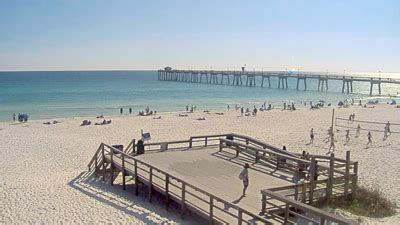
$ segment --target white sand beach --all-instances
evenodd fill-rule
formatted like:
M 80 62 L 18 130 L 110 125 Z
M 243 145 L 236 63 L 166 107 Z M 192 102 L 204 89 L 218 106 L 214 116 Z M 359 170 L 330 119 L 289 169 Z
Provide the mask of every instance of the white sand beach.
M 241 116 L 239 111 L 220 111 L 225 115 L 218 115 L 213 110 L 209 114 L 201 112 L 191 113 L 186 117 L 178 117 L 179 112 L 160 114 L 162 119 L 154 119 L 150 116 L 141 117 L 129 115 L 106 117 L 112 120 L 112 124 L 99 126 L 94 125 L 80 126 L 82 120 L 89 119 L 93 124 L 103 120 L 93 118 L 59 118 L 60 123 L 49 125 L 42 124 L 48 120 L 32 120 L 26 123 L 0 122 L 0 131 L 1 154 L 0 161 L 1 168 L 0 197 L 0 224 L 43 223 L 47 224 L 60 223 L 139 223 L 148 224 L 165 222 L 172 223 L 193 224 L 200 223 L 195 219 L 187 218 L 183 221 L 178 213 L 166 211 L 162 204 L 150 203 L 142 196 L 137 197 L 128 191 L 123 191 L 120 187 L 84 178 L 88 163 L 101 142 L 127 145 L 133 138 L 139 139 L 141 129 L 151 132 L 153 142 L 186 139 L 192 135 L 214 134 L 232 132 L 254 137 L 276 146 L 286 146 L 289 151 L 300 152 L 304 150 L 311 153 L 324 154 L 328 151 L 329 145 L 323 141 L 331 124 L 332 107 L 313 110 L 304 107 L 292 112 L 276 109 L 266 112 L 260 112 L 254 117 Z M 344 158 L 346 150 L 350 150 L 352 159 L 359 161 L 360 184 L 381 189 L 385 196 L 400 203 L 400 156 L 400 134 L 392 134 L 386 141 L 382 141 L 383 133 L 372 132 L 374 145 L 366 150 L 367 133 L 363 130 L 359 138 L 355 138 L 355 130 L 350 131 L 350 144 L 345 147 L 345 128 L 335 127 L 336 147 L 335 156 Z M 400 123 L 400 108 L 387 105 L 378 105 L 373 108 L 364 108 L 357 106 L 339 109 L 335 107 L 335 116 L 346 118 L 352 113 L 356 113 L 356 120 L 364 120 L 396 123 Z M 395 216 L 381 219 L 361 218 L 362 224 L 396 224 L 400 219 L 398 212 Z M 314 128 L 315 136 L 314 144 L 308 145 L 310 128 Z M 400 132 L 400 126 L 392 127 L 392 131 Z M 202 116 L 206 120 L 196 120 Z M 371 125 L 371 128 L 382 128 Z

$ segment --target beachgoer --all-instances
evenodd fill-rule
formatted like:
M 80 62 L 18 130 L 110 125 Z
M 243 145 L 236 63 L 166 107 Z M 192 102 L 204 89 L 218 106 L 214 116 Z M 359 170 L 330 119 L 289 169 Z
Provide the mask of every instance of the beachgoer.
M 123 108 L 121 106 L 120 111 L 121 116 L 123 113 Z
M 286 110 L 286 103 L 283 104 L 283 109 Z
M 186 112 L 190 111 L 189 110 L 189 106 L 187 104 L 186 108 Z
M 240 178 L 243 182 L 243 194 L 241 195 L 245 196 L 246 195 L 246 191 L 249 184 L 249 181 L 248 168 L 251 166 L 247 163 L 245 163 L 243 168 L 239 175 L 239 180 Z
M 132 108 L 130 106 L 129 110 L 129 114 L 132 114 Z
M 310 144 L 313 144 L 314 138 L 314 133 L 313 128 L 311 128 L 310 133 Z
M 16 114 L 14 112 L 13 114 L 13 122 L 15 122 L 16 118 Z
M 335 143 L 334 135 L 332 132 L 330 138 L 330 142 L 329 153 L 330 153 L 332 149 L 332 152 L 335 151 L 335 145 L 334 141 Z
M 345 140 L 346 144 L 345 142 L 346 145 L 350 140 L 350 135 L 349 137 L 350 131 L 348 128 L 346 131 L 346 142 Z
M 370 130 L 367 135 L 368 141 L 366 146 L 368 149 L 369 145 L 372 145 L 372 136 Z
M 326 144 L 327 143 L 329 142 L 331 137 L 332 137 L 333 132 L 333 128 L 331 126 L 327 131 L 327 136 L 324 140 Z
M 356 131 L 356 138 L 359 137 L 361 129 L 360 124 L 358 124 Z
M 388 133 L 387 124 L 384 129 L 384 133 L 383 140 L 384 142 L 386 140 L 388 136 Z
M 386 123 L 387 131 L 390 135 L 391 133 L 390 126 L 390 122 L 389 121 Z
M 245 114 L 244 113 L 244 107 L 241 107 L 241 115 Z
M 228 107 L 228 112 L 230 110 L 230 106 L 228 104 L 227 109 Z
M 277 169 L 278 169 L 282 166 L 286 164 L 286 158 L 278 156 L 277 159 Z M 282 150 L 287 151 L 286 146 L 283 146 Z

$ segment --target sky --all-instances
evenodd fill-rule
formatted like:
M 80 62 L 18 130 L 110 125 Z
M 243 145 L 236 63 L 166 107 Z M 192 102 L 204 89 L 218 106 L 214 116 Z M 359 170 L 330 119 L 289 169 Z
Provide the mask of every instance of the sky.
M 122 0 L 0 0 L 0 71 L 21 70 L 154 70 L 169 66 L 179 69 L 221 69 L 237 70 L 244 65 L 250 70 L 274 70 L 297 69 L 305 71 L 329 71 L 400 72 L 400 0 L 357 1 L 345 0 L 326 1 L 308 0 L 301 1 L 291 0 L 228 1 L 218 0 L 209 1 L 169 0 L 150 1 Z

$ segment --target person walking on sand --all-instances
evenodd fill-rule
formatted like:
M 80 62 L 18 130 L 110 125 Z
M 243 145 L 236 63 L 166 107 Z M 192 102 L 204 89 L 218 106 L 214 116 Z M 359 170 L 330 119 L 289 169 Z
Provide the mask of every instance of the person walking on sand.
M 311 128 L 310 133 L 310 144 L 313 144 L 314 138 L 314 133 L 313 128 Z
M 333 142 L 335 142 L 334 138 L 334 134 L 332 132 L 330 138 L 330 143 L 329 152 L 327 153 L 331 153 L 331 149 L 333 153 L 335 150 L 335 143 Z
M 361 127 L 359 123 L 356 130 L 356 138 L 358 138 L 360 134 L 361 128 Z
M 241 107 L 241 115 L 243 116 L 244 111 L 244 107 Z
M 227 109 L 228 107 L 228 111 L 230 111 L 230 106 L 228 104 Z
M 246 191 L 249 184 L 249 181 L 248 168 L 250 168 L 250 165 L 247 163 L 245 163 L 243 168 L 239 175 L 239 179 L 243 181 L 243 191 L 242 196 L 246 196 Z
M 129 110 L 129 114 L 132 114 L 132 108 L 130 106 Z
M 370 130 L 367 135 L 368 141 L 366 146 L 368 149 L 369 145 L 372 145 L 372 136 Z
M 345 138 L 346 142 L 345 140 L 345 145 L 349 143 L 348 142 L 350 141 L 350 135 L 349 137 L 350 131 L 348 128 L 346 131 L 346 140 Z
M 384 133 L 383 140 L 384 142 L 386 140 L 388 136 L 388 133 L 387 124 L 384 129 Z
M 13 114 L 13 122 L 15 122 L 16 118 L 16 114 L 14 112 Z
M 327 143 L 329 142 L 331 137 L 332 137 L 333 132 L 333 128 L 331 127 L 330 127 L 327 132 L 327 136 L 324 140 L 326 144 Z
M 390 126 L 390 122 L 389 121 L 386 123 L 386 127 L 388 134 L 391 134 Z
M 121 116 L 123 113 L 123 108 L 121 106 L 120 111 Z

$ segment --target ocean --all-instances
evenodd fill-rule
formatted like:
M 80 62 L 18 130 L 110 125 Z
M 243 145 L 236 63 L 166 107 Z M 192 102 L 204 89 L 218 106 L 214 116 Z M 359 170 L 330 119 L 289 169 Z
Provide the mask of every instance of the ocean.
M 302 91 L 304 85 L 300 83 L 300 91 L 296 90 L 296 79 L 289 79 L 289 90 L 277 89 L 277 79 L 271 79 L 271 88 L 261 88 L 259 79 L 257 83 L 258 87 L 234 86 L 161 81 L 157 81 L 157 71 L 59 71 L 55 72 L 49 71 L 41 72 L 0 72 L 0 121 L 8 121 L 12 119 L 12 113 L 27 113 L 30 119 L 40 119 L 105 115 L 118 115 L 121 106 L 126 114 L 131 107 L 134 115 L 147 106 L 159 112 L 176 111 L 184 111 L 187 105 L 196 105 L 198 110 L 213 109 L 226 109 L 228 104 L 232 107 L 236 104 L 246 107 L 261 106 L 264 102 L 278 106 L 282 106 L 283 102 L 294 102 L 299 106 L 306 102 L 313 101 L 314 103 L 320 100 L 335 104 L 339 101 L 347 99 L 369 99 L 369 84 L 354 82 L 353 87 L 355 94 L 341 94 L 342 81 L 329 81 L 329 92 L 317 92 L 317 80 L 307 80 L 308 91 Z M 383 84 L 383 94 L 397 94 L 400 90 L 400 85 L 391 85 Z

